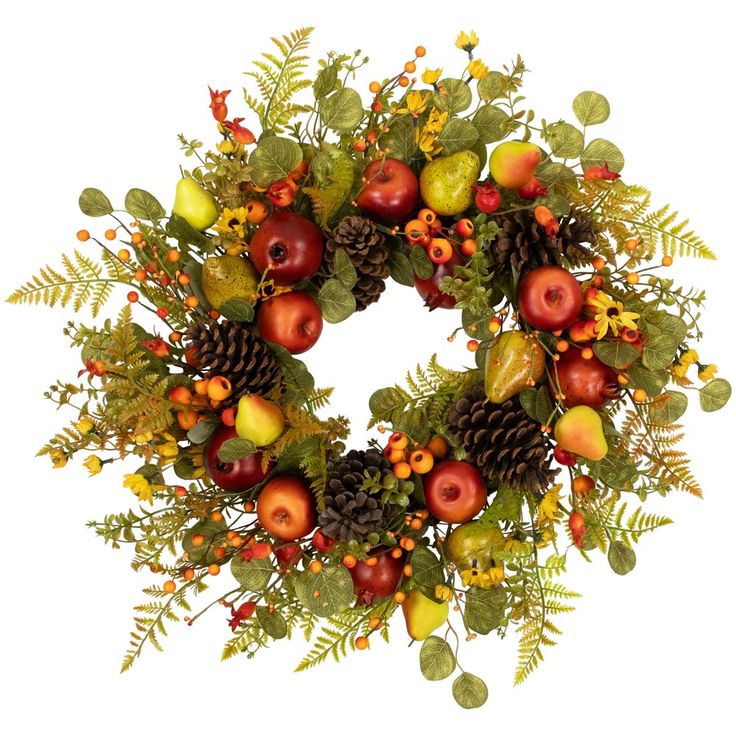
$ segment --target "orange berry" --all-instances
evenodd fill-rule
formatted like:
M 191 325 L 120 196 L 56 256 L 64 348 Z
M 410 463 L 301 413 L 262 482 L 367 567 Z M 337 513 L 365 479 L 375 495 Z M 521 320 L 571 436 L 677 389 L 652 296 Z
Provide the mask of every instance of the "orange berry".
M 565 340 L 559 340 L 556 344 L 556 350 L 560 353 L 566 352 L 569 348 L 569 343 Z
M 200 415 L 196 412 L 189 410 L 182 410 L 177 412 L 176 416 L 177 422 L 183 431 L 189 431 L 196 425 L 200 418 Z
M 174 249 L 172 249 L 167 252 L 166 256 L 166 260 L 170 263 L 174 263 L 180 260 L 180 252 Z
M 247 513 L 252 513 L 255 509 L 255 503 L 252 501 L 246 501 L 244 505 L 244 511 Z
M 184 300 L 184 305 L 189 308 L 194 309 L 198 307 L 200 302 L 199 303 L 199 298 L 194 295 L 188 295 Z
M 127 294 L 127 299 L 130 303 L 134 303 L 138 301 L 139 299 L 139 295 L 136 291 L 132 291 Z
M 187 495 L 187 491 L 185 487 L 183 486 L 176 486 L 175 491 L 175 495 L 180 498 L 184 497 Z
M 377 94 L 381 89 L 381 84 L 377 81 L 372 81 L 369 85 L 369 91 L 374 94 Z
M 380 628 L 381 624 L 381 621 L 379 617 L 374 617 L 369 620 L 368 625 L 371 630 L 376 630 Z
M 411 474 L 411 466 L 405 460 L 401 460 L 393 464 L 392 472 L 397 478 L 402 479 L 408 479 Z
M 409 460 L 409 462 L 411 469 L 419 474 L 426 474 L 431 470 L 434 464 L 434 458 L 431 452 L 425 448 L 420 448 L 411 453 Z
M 581 349 L 581 357 L 586 360 L 591 360 L 594 354 L 592 349 L 588 347 Z
M 194 547 L 200 547 L 205 543 L 205 538 L 203 534 L 199 533 L 193 535 L 192 539 L 192 543 Z
M 202 396 L 206 396 L 208 392 L 207 387 L 208 387 L 209 379 L 201 379 L 194 382 L 194 390 L 197 395 Z
M 147 272 L 144 269 L 141 268 L 137 269 L 134 275 L 134 278 L 139 281 L 142 282 L 146 280 L 148 276 Z
M 489 322 L 489 331 L 493 334 L 497 333 L 500 329 L 502 323 L 500 319 L 494 316 Z
M 357 563 L 357 559 L 354 555 L 350 554 L 343 555 L 342 562 L 343 566 L 349 569 L 355 567 Z
M 132 234 L 131 239 L 132 244 L 137 245 L 141 244 L 143 240 L 143 236 L 141 232 L 136 232 Z
M 440 459 L 446 456 L 449 450 L 449 444 L 443 437 L 436 435 L 430 439 L 427 445 L 427 448 L 435 458 Z
M 403 450 L 392 447 L 390 445 L 383 449 L 383 453 L 386 458 L 392 465 L 401 462 L 405 459 L 405 451 Z
M 425 56 L 426 54 L 426 49 L 425 47 L 420 45 L 415 48 L 415 55 L 420 58 Z
M 168 396 L 169 401 L 177 404 L 188 405 L 192 403 L 192 392 L 185 386 L 180 385 L 173 388 L 169 391 Z
M 429 512 L 426 510 L 420 510 L 415 513 L 415 516 L 420 519 L 425 520 L 429 518 Z
M 394 432 L 389 438 L 388 443 L 393 449 L 404 450 L 408 445 L 408 439 L 407 435 L 401 432 Z
M 78 231 L 76 235 L 77 239 L 81 242 L 85 242 L 90 239 L 90 232 L 85 229 L 83 229 Z
M 418 518 L 413 518 L 410 524 L 411 528 L 416 531 L 421 529 L 423 525 L 422 520 Z
M 210 515 L 210 517 L 209 517 L 211 521 L 217 523 L 222 521 L 224 517 L 223 518 L 223 514 L 219 511 L 213 511 Z
M 220 571 L 220 565 L 216 563 L 213 563 L 208 566 L 208 571 L 210 575 L 215 576 L 219 575 Z
M 403 75 L 399 78 L 398 83 L 400 87 L 406 87 L 408 86 L 410 82 L 409 78 L 404 75 Z
M 428 234 L 429 230 L 429 225 L 424 220 L 416 219 L 412 219 L 404 226 L 404 232 L 411 243 L 421 242 L 424 236 Z
M 467 238 L 462 242 L 461 247 L 461 253 L 467 257 L 474 255 L 477 251 L 477 241 L 471 238 Z
M 626 385 L 629 383 L 629 379 L 626 375 L 622 374 L 619 374 L 617 379 L 619 384 L 622 385 Z
M 125 249 L 122 249 L 118 251 L 117 256 L 120 260 L 124 262 L 128 262 L 131 258 L 131 254 L 129 250 Z
M 246 203 L 246 220 L 250 223 L 255 224 L 259 224 L 267 218 L 268 214 L 268 210 L 264 203 L 258 200 L 251 200 Z
M 184 578 L 186 581 L 190 581 L 194 578 L 195 574 L 195 572 L 193 568 L 185 568 L 182 574 Z
M 163 587 L 163 591 L 168 594 L 173 594 L 176 590 L 176 584 L 173 580 L 169 580 L 164 583 Z
M 649 397 L 647 393 L 644 389 L 638 388 L 633 393 L 633 400 L 638 403 L 642 403 L 647 401 Z
M 626 276 L 626 282 L 633 285 L 638 283 L 640 279 L 639 274 L 635 272 L 629 272 Z
M 366 142 L 363 138 L 358 138 L 353 142 L 353 146 L 354 150 L 358 152 L 362 152 L 366 150 L 367 146 Z
M 471 352 L 476 352 L 478 349 L 480 344 L 478 340 L 472 339 L 468 341 L 466 345 L 467 349 Z
M 371 557 L 366 558 L 365 563 L 368 567 L 373 567 L 377 566 L 378 562 L 378 557 L 374 556 L 369 556 Z
M 226 552 L 225 549 L 218 547 L 219 548 L 215 549 L 214 554 L 217 559 L 221 559 L 225 556 Z
M 191 279 L 189 275 L 185 273 L 181 273 L 177 278 L 179 284 L 183 285 L 187 285 L 190 283 Z
M 427 252 L 431 261 L 437 264 L 442 264 L 447 262 L 452 258 L 453 252 L 452 246 L 448 240 L 444 238 L 432 238 L 429 245 Z
M 588 475 L 582 475 L 573 479 L 572 486 L 573 491 L 577 496 L 582 497 L 595 487 L 595 481 Z
M 663 257 L 661 262 L 663 266 L 667 267 L 672 265 L 673 261 L 672 257 L 668 255 L 667 255 Z
M 593 260 L 592 264 L 594 269 L 598 270 L 602 270 L 605 266 L 606 262 L 604 258 L 599 256 Z
M 224 425 L 232 427 L 235 426 L 236 411 L 235 407 L 229 407 L 223 411 L 221 415 L 221 420 Z
M 360 636 L 355 639 L 355 645 L 356 649 L 361 650 L 366 650 L 369 646 L 369 641 L 367 637 L 363 636 Z
M 410 564 L 406 564 L 403 569 L 403 573 L 405 577 L 411 577 L 413 572 L 412 566 Z
M 227 378 L 220 376 L 216 376 L 208 380 L 207 389 L 207 394 L 210 399 L 214 401 L 223 401 L 231 395 L 232 391 L 232 387 L 231 383 Z
M 117 233 L 115 229 L 109 229 L 105 231 L 104 236 L 106 239 L 111 241 L 116 239 L 117 235 Z
M 432 209 L 428 208 L 424 208 L 419 211 L 417 215 L 417 219 L 421 220 L 431 227 L 437 223 L 438 219 L 437 215 Z
M 233 547 L 237 547 L 242 546 L 244 542 L 243 538 L 239 535 L 236 534 L 231 541 L 231 543 Z
M 411 551 L 415 548 L 416 544 L 414 540 L 408 537 L 403 537 L 400 542 L 400 547 L 407 551 Z
M 411 74 L 415 72 L 416 70 L 416 64 L 412 61 L 408 61 L 404 66 L 404 71 L 407 73 Z
M 638 242 L 636 239 L 632 238 L 625 241 L 624 246 L 627 250 L 632 251 L 634 251 L 638 246 Z
M 376 100 L 371 104 L 371 108 L 372 112 L 376 113 L 380 112 L 383 108 L 383 106 L 381 102 L 377 100 Z
M 402 548 L 396 547 L 390 553 L 392 557 L 397 559 L 401 557 L 403 554 Z
M 323 563 L 319 560 L 313 560 L 309 565 L 309 571 L 316 574 L 320 572 L 323 568 Z
M 394 595 L 393 597 L 396 603 L 400 604 L 404 602 L 406 598 L 406 595 L 401 591 L 397 591 Z

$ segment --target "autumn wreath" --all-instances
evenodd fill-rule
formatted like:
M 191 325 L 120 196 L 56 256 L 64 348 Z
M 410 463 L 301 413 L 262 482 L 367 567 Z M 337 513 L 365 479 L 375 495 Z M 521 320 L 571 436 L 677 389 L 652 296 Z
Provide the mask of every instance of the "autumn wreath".
M 123 670 L 150 644 L 157 649 L 171 622 L 193 623 L 212 608 L 232 630 L 222 658 L 256 652 L 301 628 L 312 647 L 297 669 L 373 645 L 399 619 L 395 637 L 417 639 L 421 672 L 433 681 L 457 671 L 459 642 L 516 628 L 520 642 L 516 683 L 525 679 L 560 633 L 556 620 L 577 595 L 558 580 L 571 553 L 592 561 L 603 554 L 617 575 L 632 571 L 639 537 L 671 521 L 651 509 L 650 497 L 681 491 L 702 495 L 678 444 L 684 435 L 680 422 L 694 391 L 704 411 L 722 408 L 732 389 L 696 351 L 704 292 L 680 288 L 664 273 L 676 257 L 714 257 L 676 212 L 650 204 L 650 192 L 621 178 L 625 158 L 614 144 L 589 132 L 610 117 L 607 98 L 588 90 L 572 100 L 573 122 L 538 118 L 519 92 L 526 69 L 520 58 L 496 71 L 475 56 L 476 33 L 459 34 L 457 77 L 423 67 L 423 46 L 396 76 L 370 82 L 368 106 L 350 83 L 369 60 L 360 54 L 328 53 L 308 77 L 308 28 L 277 38 L 249 73 L 254 91 L 244 93 L 249 118 L 230 117 L 228 91 L 210 90 L 210 106 L 220 138 L 212 151 L 180 135 L 181 148 L 193 166 L 179 181 L 170 213 L 147 191 L 132 188 L 119 210 L 97 189 L 84 189 L 79 202 L 83 214 L 111 221 L 98 238 L 79 230 L 80 248 L 15 291 L 9 301 L 90 308 L 95 318 L 120 284 L 127 286 L 127 303 L 117 317 L 92 327 L 71 322 L 65 331 L 84 364 L 76 379 L 53 385 L 45 396 L 77 416 L 40 450 L 59 468 L 81 453 L 92 476 L 129 455 L 143 463 L 123 481 L 140 506 L 89 524 L 111 546 L 132 545 L 135 569 L 153 577 L 137 610 Z M 317 342 L 324 327 L 369 307 L 381 297 L 389 279 L 418 291 L 428 309 L 455 308 L 476 367 L 450 371 L 433 359 L 399 385 L 380 389 L 369 400 L 376 437 L 362 449 L 347 449 L 348 420 L 323 416 L 331 391 L 318 388 L 300 355 Z M 483 680 L 461 669 L 451 688 L 461 707 L 479 707 L 488 697 Z M 193 611 L 218 574 L 231 583 Z

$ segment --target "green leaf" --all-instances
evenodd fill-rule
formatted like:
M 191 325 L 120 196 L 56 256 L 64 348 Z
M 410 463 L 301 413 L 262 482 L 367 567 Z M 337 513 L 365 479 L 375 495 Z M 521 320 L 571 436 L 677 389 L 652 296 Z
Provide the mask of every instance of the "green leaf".
M 252 323 L 254 319 L 255 315 L 254 307 L 250 302 L 244 299 L 234 298 L 223 303 L 218 310 L 225 319 L 234 322 L 247 322 Z
M 133 188 L 126 193 L 125 202 L 125 207 L 128 212 L 136 218 L 153 222 L 157 221 L 164 217 L 166 213 L 163 207 L 153 195 L 146 191 L 141 189 Z
M 301 148 L 295 141 L 277 136 L 269 136 L 260 140 L 256 148 L 250 155 L 249 162 L 251 169 L 251 177 L 256 186 L 266 187 L 275 182 L 286 177 L 301 161 L 303 156 Z
M 99 217 L 111 214 L 114 211 L 112 205 L 106 195 L 96 188 L 85 188 L 82 192 L 79 198 L 79 207 L 83 214 L 92 217 Z
M 356 306 L 355 298 L 350 290 L 345 287 L 337 278 L 331 278 L 322 285 L 317 295 L 317 300 L 321 308 L 324 319 L 330 323 L 338 323 L 348 318 L 355 312 Z
M 642 362 L 645 367 L 652 370 L 664 369 L 672 363 L 676 354 L 678 344 L 674 338 L 668 334 L 662 333 L 648 342 L 644 348 L 642 358 Z
M 217 561 L 215 550 L 224 537 L 227 531 L 227 525 L 223 522 L 215 522 L 208 520 L 199 522 L 186 532 L 182 540 L 182 548 L 187 554 L 190 562 L 196 564 L 211 564 Z M 199 546 L 194 546 L 193 539 L 196 534 L 204 535 L 204 543 Z
M 321 69 L 317 75 L 313 84 L 313 92 L 316 99 L 318 100 L 329 94 L 334 90 L 338 80 L 338 70 L 336 65 L 331 64 Z
M 409 436 L 411 440 L 422 445 L 429 441 L 430 435 L 430 429 L 425 410 L 422 406 L 413 406 L 409 411 L 405 412 L 395 419 L 393 425 L 395 430 L 403 432 Z
M 269 346 L 276 355 L 282 367 L 284 373 L 286 389 L 285 400 L 298 406 L 303 405 L 308 400 L 310 392 L 314 389 L 315 382 L 305 363 L 291 355 L 283 346 L 269 342 Z
M 596 341 L 593 346 L 593 350 L 596 356 L 604 363 L 615 368 L 622 368 L 638 358 L 639 354 L 633 346 L 623 341 Z
M 580 158 L 580 162 L 583 169 L 602 166 L 607 163 L 611 171 L 616 172 L 620 172 L 624 165 L 624 157 L 621 151 L 614 144 L 607 140 L 598 138 L 593 140 L 587 145 Z
M 686 411 L 688 404 L 688 398 L 684 393 L 676 391 L 666 391 L 658 398 L 657 403 L 651 406 L 649 410 L 651 417 L 656 420 L 667 424 L 675 423 Z
M 478 138 L 482 143 L 487 144 L 499 141 L 507 135 L 510 118 L 508 114 L 500 108 L 492 105 L 485 105 L 479 108 L 473 119 L 473 124 L 478 133 Z
M 463 80 L 454 78 L 445 78 L 438 83 L 439 91 L 433 95 L 433 105 L 443 112 L 446 111 L 452 116 L 465 110 L 469 107 L 472 101 L 472 93 L 468 85 Z
M 602 95 L 593 91 L 585 91 L 578 94 L 573 101 L 572 105 L 574 113 L 581 124 L 585 126 L 600 124 L 604 122 L 608 119 L 610 112 L 610 107 L 607 99 Z
M 550 146 L 552 153 L 561 158 L 570 159 L 574 159 L 581 155 L 584 148 L 584 138 L 583 133 L 572 125 L 564 122 L 560 122 L 549 126 L 546 131 L 547 135 L 547 140 Z
M 333 272 L 332 276 L 347 289 L 352 289 L 355 285 L 357 281 L 357 272 L 348 254 L 343 249 L 339 249 L 335 252 L 333 266 Z
M 226 463 L 230 462 L 234 462 L 255 452 L 258 449 L 253 441 L 238 437 L 227 440 L 223 442 L 218 451 L 218 457 L 221 461 Z
M 208 419 L 197 423 L 187 434 L 187 439 L 193 444 L 202 444 L 206 442 L 215 429 L 220 423 L 219 419 Z
M 628 370 L 629 384 L 632 389 L 641 388 L 645 390 L 650 397 L 657 396 L 668 382 L 668 373 L 664 370 L 659 370 L 653 371 L 646 368 L 642 365 L 640 361 L 636 361 Z
M 461 317 L 464 330 L 471 337 L 480 340 L 487 340 L 492 337 L 489 327 L 489 322 L 494 313 L 480 314 L 474 314 L 468 309 L 463 309 Z
M 632 571 L 636 564 L 636 555 L 633 549 L 624 543 L 618 540 L 613 540 L 610 545 L 608 552 L 608 560 L 611 567 L 614 572 L 619 575 L 625 575 Z
M 476 587 L 470 587 L 466 592 L 464 614 L 465 624 L 472 630 L 483 635 L 487 634 L 496 629 L 502 624 L 508 596 L 502 586 L 498 586 L 487 590 Z
M 213 249 L 212 241 L 205 235 L 190 225 L 184 218 L 174 212 L 171 216 L 166 225 L 166 231 L 168 235 L 176 239 L 181 243 L 189 245 L 196 245 L 207 252 L 211 252 Z
M 478 133 L 473 124 L 466 120 L 458 118 L 452 118 L 447 123 L 438 136 L 438 140 L 443 146 L 443 155 L 448 155 L 468 149 L 473 146 L 478 138 Z
M 431 278 L 434 272 L 434 266 L 427 253 L 426 249 L 420 245 L 414 245 L 410 251 L 410 260 L 415 274 L 421 279 L 427 279 Z
M 414 126 L 410 120 L 406 118 L 400 118 L 391 124 L 389 132 L 381 137 L 381 144 L 390 149 L 390 156 L 406 163 L 412 159 L 417 150 L 417 146 Z
M 389 265 L 391 278 L 398 283 L 405 286 L 414 287 L 414 273 L 412 265 L 408 257 L 403 253 L 397 250 L 391 250 L 389 256 L 388 263 Z
M 412 553 L 411 557 L 412 575 L 413 580 L 417 588 L 426 596 L 436 602 L 435 590 L 438 585 L 444 584 L 445 578 L 445 571 L 444 567 L 438 558 L 426 546 L 417 546 Z
M 686 339 L 688 330 L 686 322 L 681 318 L 675 315 L 664 312 L 658 312 L 659 317 L 656 321 L 656 324 L 662 331 L 668 333 L 679 345 Z
M 346 568 L 340 566 L 336 567 L 323 568 L 318 574 L 307 571 L 300 573 L 295 577 L 295 592 L 300 602 L 317 616 L 328 618 L 345 610 L 353 603 L 354 595 L 352 578 Z
M 198 470 L 194 465 L 191 457 L 187 455 L 180 455 L 174 464 L 173 469 L 178 478 L 185 480 L 192 480 L 197 476 Z
M 566 198 L 559 195 L 551 194 L 543 198 L 543 204 L 549 208 L 556 217 L 561 217 L 570 213 L 571 209 L 571 204 Z
M 547 423 L 555 410 L 555 406 L 552 402 L 549 392 L 546 386 L 541 386 L 537 392 L 535 403 L 535 412 L 540 422 Z
M 352 129 L 360 123 L 364 113 L 362 102 L 358 92 L 350 88 L 341 88 L 321 102 L 320 115 L 324 126 L 333 130 L 339 131 Z
M 483 680 L 478 677 L 467 672 L 463 672 L 453 683 L 452 690 L 453 695 L 457 703 L 462 707 L 466 709 L 471 709 L 480 707 L 485 703 L 488 697 L 488 690 L 486 685 Z
M 500 487 L 496 492 L 493 500 L 490 505 L 483 513 L 480 518 L 483 523 L 503 521 L 520 521 L 521 515 L 521 495 L 512 489 L 505 487 Z
M 232 559 L 231 564 L 231 571 L 236 580 L 241 586 L 245 590 L 253 592 L 261 592 L 267 588 L 271 577 L 275 569 L 269 558 L 257 559 L 246 561 L 242 560 L 240 556 L 236 554 Z
M 192 293 L 199 298 L 201 307 L 208 311 L 212 308 L 204 292 L 202 285 L 202 264 L 193 259 L 186 263 L 182 269 L 190 278 L 189 288 Z
M 491 71 L 489 74 L 478 82 L 478 93 L 481 99 L 485 101 L 489 101 L 499 98 L 505 93 L 506 85 L 503 75 L 497 71 Z
M 450 676 L 455 669 L 456 665 L 455 657 L 449 644 L 443 639 L 437 636 L 429 636 L 423 643 L 420 652 L 419 659 L 420 669 L 424 677 L 431 681 L 436 681 L 444 679 Z
M 287 636 L 288 631 L 286 621 L 281 613 L 275 608 L 271 613 L 267 607 L 263 606 L 256 606 L 256 617 L 259 624 L 265 633 L 275 640 L 281 639 Z
M 543 421 L 536 413 L 536 407 L 537 395 L 540 389 L 529 388 L 522 391 L 519 395 L 519 401 L 524 409 L 531 418 L 537 421 Z
M 559 162 L 549 161 L 539 166 L 537 172 L 537 176 L 544 185 L 550 188 L 575 180 L 576 176 L 575 172 L 569 167 Z
M 699 394 L 701 407 L 703 411 L 710 412 L 718 410 L 725 406 L 731 395 L 731 388 L 730 383 L 726 380 L 718 377 L 701 388 Z
M 378 421 L 393 421 L 404 409 L 410 397 L 401 390 L 395 387 L 389 387 L 375 390 L 369 400 L 369 407 L 372 414 Z

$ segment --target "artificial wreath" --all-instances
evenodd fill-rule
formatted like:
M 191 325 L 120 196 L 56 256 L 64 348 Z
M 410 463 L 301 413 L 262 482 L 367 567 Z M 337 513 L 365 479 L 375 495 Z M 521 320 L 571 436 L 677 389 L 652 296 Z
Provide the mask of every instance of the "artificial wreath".
M 693 391 L 705 412 L 722 408 L 732 389 L 694 348 L 704 291 L 679 288 L 664 273 L 675 257 L 715 257 L 670 207 L 652 208 L 649 191 L 622 178 L 624 156 L 614 144 L 589 132 L 610 116 L 605 96 L 583 91 L 571 103 L 576 122 L 537 119 L 520 92 L 526 68 L 521 58 L 495 71 L 475 56 L 478 36 L 462 32 L 454 44 L 463 54 L 453 77 L 423 65 L 424 47 L 394 76 L 370 82 L 368 107 L 350 83 L 369 59 L 331 51 L 307 77 L 309 27 L 278 38 L 248 73 L 255 89 L 243 98 L 249 119 L 230 115 L 228 91 L 210 90 L 210 106 L 220 138 L 213 151 L 180 135 L 182 150 L 194 165 L 179 181 L 170 213 L 147 191 L 132 188 L 118 210 L 99 189 L 84 189 L 79 201 L 83 214 L 113 221 L 99 238 L 79 230 L 80 247 L 57 268 L 45 267 L 8 301 L 90 308 L 95 318 L 120 283 L 129 291 L 120 315 L 94 327 L 70 322 L 65 332 L 84 363 L 76 379 L 52 385 L 45 397 L 77 415 L 40 450 L 58 469 L 79 454 L 91 475 L 130 455 L 143 463 L 122 480 L 140 506 L 88 524 L 111 546 L 133 545 L 133 568 L 153 577 L 137 610 L 123 669 L 128 669 L 148 644 L 158 649 L 171 621 L 191 624 L 210 610 L 232 631 L 221 656 L 255 653 L 300 628 L 312 645 L 297 670 L 393 636 L 418 640 L 421 672 L 432 681 L 456 674 L 451 691 L 462 707 L 479 707 L 488 695 L 482 679 L 459 668 L 458 644 L 516 628 L 520 643 L 515 682 L 525 680 L 560 634 L 557 619 L 578 595 L 557 580 L 573 552 L 591 561 L 604 554 L 616 574 L 632 571 L 638 538 L 671 520 L 648 510 L 648 498 L 676 491 L 702 495 L 681 448 L 681 420 Z M 399 385 L 378 389 L 369 399 L 376 438 L 366 447 L 348 450 L 348 419 L 323 415 L 332 389 L 319 389 L 300 355 L 318 341 L 324 324 L 342 321 L 382 298 L 389 279 L 418 291 L 428 309 L 456 308 L 474 366 L 450 371 L 433 359 Z M 217 575 L 233 578 L 228 590 L 200 603 Z

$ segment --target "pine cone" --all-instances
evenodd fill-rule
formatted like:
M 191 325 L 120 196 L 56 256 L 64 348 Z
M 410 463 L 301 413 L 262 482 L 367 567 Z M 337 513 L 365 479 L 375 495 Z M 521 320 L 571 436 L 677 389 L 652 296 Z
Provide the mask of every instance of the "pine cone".
M 225 321 L 193 325 L 186 335 L 191 346 L 196 348 L 195 358 L 199 363 L 198 371 L 203 375 L 219 375 L 228 379 L 232 386 L 232 393 L 223 404 L 234 405 L 245 393 L 267 394 L 282 380 L 283 376 L 280 364 L 274 353 L 265 342 L 240 323 Z
M 391 473 L 391 465 L 381 453 L 373 449 L 366 451 L 350 450 L 347 454 L 334 461 L 329 461 L 327 465 L 327 479 L 324 496 L 324 509 L 319 515 L 318 523 L 326 535 L 344 542 L 360 539 L 373 532 L 381 532 L 394 514 L 396 507 L 384 503 L 378 498 L 359 489 L 365 479 L 366 470 L 372 478 L 377 474 L 382 478 Z
M 390 272 L 388 263 L 389 253 L 383 234 L 377 230 L 375 224 L 369 219 L 358 215 L 343 217 L 327 235 L 323 266 L 328 273 L 332 273 L 334 268 L 334 253 L 341 248 L 349 257 L 356 270 L 358 278 L 352 292 L 356 300 L 356 310 L 361 311 L 378 300 L 385 289 L 385 282 Z
M 491 250 L 495 263 L 497 273 L 504 273 L 513 269 L 521 274 L 527 269 L 549 264 L 560 265 L 563 257 L 574 267 L 590 259 L 590 250 L 583 243 L 595 244 L 596 235 L 593 223 L 587 216 L 573 211 L 559 221 L 560 228 L 556 239 L 548 236 L 544 227 L 537 222 L 531 210 L 521 210 L 496 217 L 496 221 L 500 228 L 498 235 L 491 245 Z
M 486 479 L 498 482 L 515 490 L 535 492 L 549 487 L 558 471 L 550 468 L 552 447 L 546 435 L 540 431 L 539 424 L 529 417 L 516 399 L 510 399 L 501 404 L 494 404 L 486 397 L 483 386 L 479 385 L 462 396 L 450 411 L 448 421 L 450 430 L 467 453 L 467 460 L 477 466 Z

